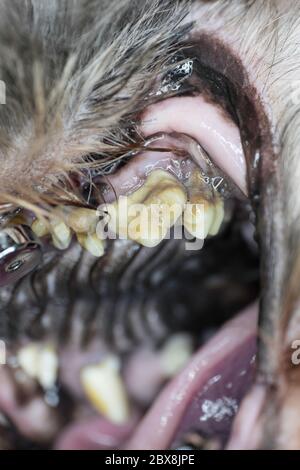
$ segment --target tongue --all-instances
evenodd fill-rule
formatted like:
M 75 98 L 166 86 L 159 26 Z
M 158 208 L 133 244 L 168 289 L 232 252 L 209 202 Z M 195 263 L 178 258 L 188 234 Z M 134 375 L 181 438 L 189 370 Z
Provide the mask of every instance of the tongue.
M 166 449 L 180 444 L 182 436 L 189 431 L 196 431 L 209 438 L 217 436 L 221 445 L 224 445 L 228 437 L 232 422 L 241 400 L 248 390 L 253 380 L 256 343 L 257 307 L 253 306 L 243 311 L 236 317 L 223 326 L 221 330 L 195 354 L 187 366 L 162 391 L 150 409 L 139 424 L 134 433 L 126 443 L 124 449 Z

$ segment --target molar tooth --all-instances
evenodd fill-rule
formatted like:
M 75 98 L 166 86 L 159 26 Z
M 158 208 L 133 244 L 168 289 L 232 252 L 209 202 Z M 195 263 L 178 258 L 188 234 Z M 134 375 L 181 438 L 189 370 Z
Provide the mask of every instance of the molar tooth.
M 98 364 L 94 365 L 86 366 L 81 370 L 80 377 L 81 383 L 86 394 L 92 405 L 104 416 L 112 422 L 118 424 L 125 423 L 129 417 L 129 407 L 127 394 L 119 371 L 120 365 L 118 359 L 114 356 L 109 356 Z
M 66 223 L 74 232 L 79 233 L 86 233 L 95 230 L 96 226 L 98 220 L 97 211 L 95 210 L 84 208 L 72 208 L 68 213 L 66 217 Z
M 160 352 L 160 361 L 162 369 L 166 377 L 173 377 L 176 373 L 180 371 L 187 362 L 191 356 L 193 352 L 193 348 L 192 339 L 190 335 L 182 333 L 179 333 L 172 336 L 167 341 Z
M 211 226 L 209 230 L 209 234 L 213 236 L 217 234 L 223 221 L 224 217 L 224 206 L 223 202 L 221 198 L 218 198 L 217 202 L 215 204 L 215 214 L 214 219 Z
M 81 245 L 84 248 L 95 257 L 99 257 L 103 256 L 104 252 L 104 242 L 98 237 L 96 233 L 92 234 L 78 234 L 77 237 L 78 241 Z

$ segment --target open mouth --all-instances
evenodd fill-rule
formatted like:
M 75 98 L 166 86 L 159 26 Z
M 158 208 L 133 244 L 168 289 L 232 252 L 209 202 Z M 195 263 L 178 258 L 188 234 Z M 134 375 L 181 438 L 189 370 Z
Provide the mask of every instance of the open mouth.
M 70 184 L 77 198 L 75 202 L 55 207 L 50 218 L 42 207 L 38 214 L 29 208 L 13 213 L 6 229 L 6 239 L 14 239 L 17 222 L 29 223 L 36 236 L 26 248 L 14 251 L 8 242 L 6 257 L 1 260 L 1 284 L 8 278 L 14 282 L 14 296 L 9 306 L 11 336 L 6 367 L 2 366 L 0 405 L 3 415 L 1 425 L 4 445 L 20 448 L 105 449 L 223 449 L 228 444 L 234 419 L 241 403 L 254 381 L 257 343 L 257 302 L 260 295 L 260 255 L 256 218 L 261 186 L 271 154 L 267 120 L 255 91 L 250 85 L 242 65 L 224 46 L 202 35 L 186 47 L 161 81 L 156 84 L 148 106 L 135 117 L 130 136 L 135 145 L 126 155 L 115 155 L 113 161 L 101 163 L 96 155 L 90 155 L 91 168 L 87 176 L 70 175 Z M 33 272 L 40 259 L 42 249 L 44 263 Z M 140 205 L 145 212 L 132 212 Z M 122 197 L 127 205 L 121 206 Z

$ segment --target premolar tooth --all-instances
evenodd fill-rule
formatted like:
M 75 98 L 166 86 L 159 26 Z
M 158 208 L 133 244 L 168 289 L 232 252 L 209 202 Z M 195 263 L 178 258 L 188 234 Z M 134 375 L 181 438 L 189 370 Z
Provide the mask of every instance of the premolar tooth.
M 78 233 L 77 238 L 82 247 L 84 248 L 95 257 L 99 257 L 103 256 L 104 252 L 104 242 L 98 237 L 96 233 L 93 234 L 89 234 L 87 235 L 83 234 L 79 234 Z
M 172 227 L 183 211 L 187 198 L 184 188 L 178 180 L 168 172 L 161 170 L 155 170 L 150 174 L 142 187 L 126 198 L 127 206 L 125 211 L 121 209 L 121 198 L 115 203 L 108 207 L 108 212 L 112 218 L 110 226 L 122 237 L 127 237 L 145 246 L 151 247 L 156 245 L 164 239 L 170 227 Z M 135 204 L 143 204 L 137 215 L 133 213 L 136 207 Z M 113 215 L 114 211 L 116 215 Z
M 41 237 L 45 236 L 45 235 L 49 234 L 49 224 L 47 224 L 47 222 L 37 218 L 37 219 L 34 220 L 31 227 L 36 236 Z
M 160 352 L 160 360 L 162 369 L 166 377 L 173 377 L 176 373 L 180 371 L 187 362 L 191 356 L 193 352 L 193 348 L 192 339 L 190 335 L 182 333 L 179 333 L 172 336 L 165 344 Z
M 58 364 L 58 358 L 53 345 L 49 344 L 43 345 L 36 343 L 30 343 L 18 351 L 17 358 L 20 366 L 28 376 L 37 380 L 44 389 L 48 389 L 54 386 L 57 378 Z
M 120 365 L 118 359 L 114 356 L 110 356 L 98 364 L 84 367 L 81 371 L 80 377 L 83 388 L 92 405 L 105 417 L 112 422 L 118 424 L 125 423 L 129 417 L 129 407 L 127 395 L 119 370 Z
M 66 220 L 68 225 L 74 232 L 79 233 L 87 233 L 91 231 L 95 231 L 96 225 L 98 220 L 97 211 L 95 210 L 83 208 L 72 208 L 67 215 Z
M 57 219 L 54 219 L 51 223 L 51 230 L 53 243 L 56 248 L 61 249 L 66 249 L 70 245 L 71 239 L 72 237 L 70 228 L 61 220 Z
M 218 198 L 218 199 L 215 204 L 215 214 L 214 219 L 211 226 L 209 230 L 209 234 L 213 236 L 217 234 L 223 221 L 224 217 L 224 206 L 223 202 L 221 198 Z

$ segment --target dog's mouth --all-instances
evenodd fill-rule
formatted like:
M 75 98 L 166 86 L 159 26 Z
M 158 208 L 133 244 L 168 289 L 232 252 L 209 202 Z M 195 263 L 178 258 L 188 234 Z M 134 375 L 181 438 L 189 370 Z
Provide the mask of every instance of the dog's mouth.
M 233 421 L 241 401 L 254 382 L 257 332 L 257 300 L 260 294 L 260 258 L 256 228 L 256 212 L 261 184 L 261 159 L 271 158 L 267 122 L 255 91 L 248 82 L 242 66 L 222 45 L 217 46 L 205 37 L 200 37 L 183 51 L 179 62 L 154 91 L 155 101 L 140 115 L 131 138 L 136 141 L 142 136 L 140 148 L 106 164 L 96 165 L 98 156 L 91 156 L 91 169 L 87 178 L 71 176 L 71 184 L 85 201 L 85 205 L 70 204 L 54 209 L 55 217 L 48 221 L 41 214 L 36 218 L 29 209 L 16 213 L 6 229 L 6 237 L 12 237 L 18 221 L 26 219 L 39 239 L 32 239 L 26 251 L 10 251 L 9 257 L 1 260 L 1 284 L 9 277 L 14 286 L 2 288 L 9 299 L 10 333 L 11 341 L 7 346 L 7 365 L 2 366 L 0 405 L 3 414 L 2 433 L 3 446 L 72 449 L 193 449 L 224 448 L 228 442 Z M 128 212 L 136 203 L 146 208 L 146 218 Z M 42 247 L 44 263 L 32 273 Z M 18 269 L 27 275 L 17 282 Z M 151 205 L 159 207 L 158 213 L 149 213 Z M 169 220 L 162 208 L 172 209 Z M 31 274 L 24 268 L 29 259 Z M 121 206 L 122 196 L 128 205 Z

